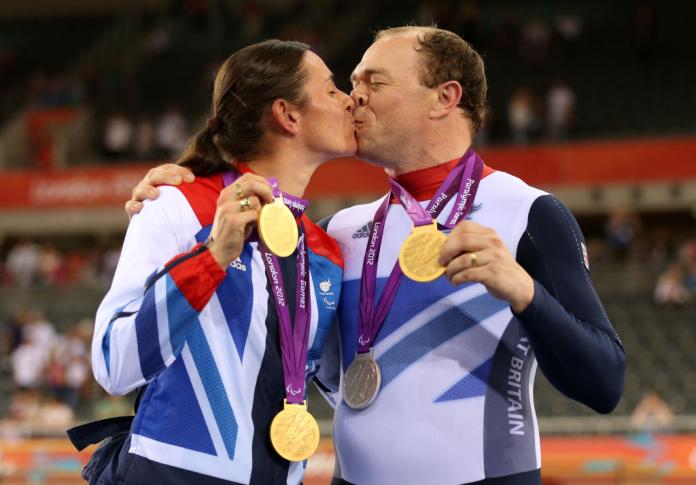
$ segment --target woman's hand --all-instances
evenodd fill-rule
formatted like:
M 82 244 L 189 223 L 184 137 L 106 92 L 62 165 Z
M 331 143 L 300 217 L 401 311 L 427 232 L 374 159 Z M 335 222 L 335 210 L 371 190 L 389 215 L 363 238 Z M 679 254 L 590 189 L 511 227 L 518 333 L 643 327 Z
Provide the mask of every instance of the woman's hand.
M 273 201 L 273 193 L 270 184 L 262 176 L 248 173 L 243 175 L 234 183 L 222 190 L 219 195 L 213 226 L 210 235 L 212 239 L 208 246 L 211 254 L 225 271 L 229 265 L 241 254 L 244 242 L 251 232 L 257 222 L 259 213 L 263 205 Z

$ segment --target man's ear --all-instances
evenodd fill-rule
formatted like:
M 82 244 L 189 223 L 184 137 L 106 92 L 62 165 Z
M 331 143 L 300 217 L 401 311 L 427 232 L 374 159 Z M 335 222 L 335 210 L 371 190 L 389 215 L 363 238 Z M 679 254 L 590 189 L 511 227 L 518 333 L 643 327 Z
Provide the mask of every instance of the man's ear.
M 300 111 L 298 107 L 284 99 L 280 98 L 273 102 L 271 110 L 273 119 L 277 127 L 286 133 L 296 135 L 299 129 Z
M 442 118 L 458 107 L 462 96 L 462 88 L 459 82 L 452 80 L 441 84 L 436 89 L 436 93 L 437 97 L 430 114 L 432 118 Z

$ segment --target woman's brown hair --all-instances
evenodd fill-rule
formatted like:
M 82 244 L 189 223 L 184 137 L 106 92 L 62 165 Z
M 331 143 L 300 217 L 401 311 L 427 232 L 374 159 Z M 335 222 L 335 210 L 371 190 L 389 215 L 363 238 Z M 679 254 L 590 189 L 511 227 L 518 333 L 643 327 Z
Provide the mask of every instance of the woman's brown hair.
M 192 137 L 177 163 L 190 169 L 199 177 L 229 170 L 229 158 L 246 161 L 252 160 L 262 152 L 261 144 L 264 132 L 264 116 L 275 99 L 281 98 L 299 106 L 307 102 L 303 88 L 308 74 L 303 67 L 303 57 L 309 46 L 300 42 L 273 40 L 268 40 L 245 47 L 231 55 L 219 69 L 215 79 L 210 118 L 205 127 Z

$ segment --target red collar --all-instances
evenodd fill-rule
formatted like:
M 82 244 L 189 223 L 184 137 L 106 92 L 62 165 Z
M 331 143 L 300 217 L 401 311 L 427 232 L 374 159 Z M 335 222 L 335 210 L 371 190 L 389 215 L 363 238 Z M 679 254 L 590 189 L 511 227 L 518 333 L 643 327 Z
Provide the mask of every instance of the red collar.
M 419 201 L 423 201 L 430 200 L 447 176 L 456 166 L 460 159 L 458 158 L 442 164 L 410 172 L 397 176 L 396 181 L 400 184 L 415 198 Z M 486 165 L 484 165 L 482 179 L 489 175 L 495 171 Z M 393 198 L 391 202 L 396 202 Z

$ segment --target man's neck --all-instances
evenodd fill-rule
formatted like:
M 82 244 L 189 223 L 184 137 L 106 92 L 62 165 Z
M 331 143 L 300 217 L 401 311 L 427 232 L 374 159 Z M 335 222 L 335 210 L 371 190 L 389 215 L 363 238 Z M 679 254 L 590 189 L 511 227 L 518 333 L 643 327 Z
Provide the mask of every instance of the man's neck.
M 400 160 L 394 160 L 393 164 L 385 165 L 385 171 L 389 177 L 395 177 L 407 173 L 435 166 L 460 157 L 468 150 L 471 145 L 471 138 L 468 136 L 460 136 L 446 137 L 439 135 L 433 143 L 424 143 L 417 147 L 408 154 L 402 156 Z

